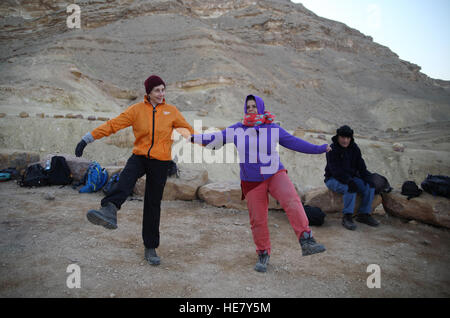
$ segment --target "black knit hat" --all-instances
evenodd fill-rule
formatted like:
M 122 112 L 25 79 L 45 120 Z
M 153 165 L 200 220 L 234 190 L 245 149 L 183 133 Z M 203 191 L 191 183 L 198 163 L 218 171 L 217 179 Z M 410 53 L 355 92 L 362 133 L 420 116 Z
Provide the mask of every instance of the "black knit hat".
M 337 129 L 337 136 L 348 137 L 353 138 L 353 131 L 349 126 L 345 125 Z

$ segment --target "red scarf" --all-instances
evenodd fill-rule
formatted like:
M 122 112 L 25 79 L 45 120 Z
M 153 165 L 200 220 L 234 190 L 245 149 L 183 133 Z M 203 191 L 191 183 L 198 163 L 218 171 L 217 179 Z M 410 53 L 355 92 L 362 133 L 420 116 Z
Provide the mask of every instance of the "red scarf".
M 243 121 L 243 125 L 248 126 L 252 126 L 250 127 L 261 125 L 266 123 L 268 124 L 273 123 L 275 119 L 275 115 L 273 115 L 269 112 L 265 110 L 264 114 L 245 114 Z

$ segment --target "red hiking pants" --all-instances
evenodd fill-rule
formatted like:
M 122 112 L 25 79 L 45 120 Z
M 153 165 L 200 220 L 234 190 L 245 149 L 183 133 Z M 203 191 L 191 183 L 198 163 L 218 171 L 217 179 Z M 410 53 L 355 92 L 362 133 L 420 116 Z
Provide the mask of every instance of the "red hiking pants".
M 246 195 L 252 233 L 257 252 L 266 250 L 270 255 L 271 248 L 268 224 L 268 213 L 269 193 L 278 201 L 284 210 L 293 229 L 299 241 L 303 232 L 310 232 L 309 223 L 300 199 L 294 187 L 285 170 L 281 170 L 271 177 L 260 184 L 256 187 L 249 191 Z

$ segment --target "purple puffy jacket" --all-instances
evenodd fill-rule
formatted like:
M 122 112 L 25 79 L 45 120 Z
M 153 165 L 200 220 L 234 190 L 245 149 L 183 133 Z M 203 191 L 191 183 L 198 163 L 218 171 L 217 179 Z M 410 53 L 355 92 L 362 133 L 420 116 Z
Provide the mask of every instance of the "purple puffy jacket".
M 237 148 L 239 154 L 240 164 L 240 177 L 242 181 L 259 182 L 266 180 L 280 170 L 285 169 L 280 160 L 276 147 L 278 142 L 282 146 L 295 151 L 310 154 L 318 154 L 325 153 L 327 148 L 327 144 L 318 146 L 305 141 L 290 134 L 284 129 L 278 125 L 273 123 L 250 127 L 246 126 L 239 122 L 219 132 L 208 134 L 194 135 L 194 143 L 219 147 L 227 143 L 233 142 Z M 248 95 L 244 107 L 244 111 L 246 114 L 246 103 L 249 96 L 254 96 L 259 114 L 264 114 L 265 107 L 263 99 L 255 95 Z

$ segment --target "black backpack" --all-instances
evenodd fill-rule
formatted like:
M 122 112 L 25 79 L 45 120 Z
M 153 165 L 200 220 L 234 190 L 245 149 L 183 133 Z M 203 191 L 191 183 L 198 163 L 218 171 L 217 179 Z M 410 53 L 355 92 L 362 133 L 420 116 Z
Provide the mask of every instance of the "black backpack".
M 317 207 L 313 207 L 308 205 L 304 205 L 304 209 L 308 219 L 310 225 L 319 226 L 323 225 L 325 218 L 326 214 L 319 208 Z
M 73 180 L 71 172 L 65 158 L 61 156 L 53 156 L 51 159 L 50 168 L 47 172 L 49 184 L 54 185 L 66 185 L 71 184 Z
M 428 175 L 424 181 L 421 184 L 422 189 L 429 193 L 433 195 L 442 196 L 448 198 L 450 198 L 450 177 L 446 176 L 438 175 Z
M 402 186 L 402 189 L 401 194 L 407 196 L 407 200 L 409 200 L 415 197 L 418 197 L 423 191 L 424 190 L 420 189 L 414 181 L 405 181 Z
M 48 185 L 48 177 L 43 167 L 38 163 L 32 165 L 27 168 L 25 172 L 22 176 L 21 180 L 18 181 L 19 186 L 23 187 L 42 186 Z
M 377 173 L 372 173 L 369 179 L 374 185 L 375 187 L 375 194 L 386 193 L 392 192 L 392 188 L 389 183 L 386 177 L 383 176 Z

